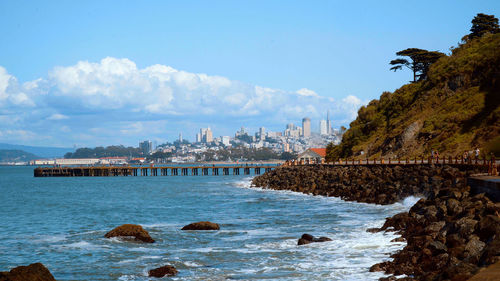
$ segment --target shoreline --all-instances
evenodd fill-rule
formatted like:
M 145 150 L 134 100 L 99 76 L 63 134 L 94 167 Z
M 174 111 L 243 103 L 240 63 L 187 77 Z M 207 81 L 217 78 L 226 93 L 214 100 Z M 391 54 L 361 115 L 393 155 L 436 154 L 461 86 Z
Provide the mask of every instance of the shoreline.
M 493 201 L 484 194 L 475 194 L 467 184 L 467 179 L 470 175 L 485 172 L 483 167 L 454 167 L 443 165 L 388 167 L 324 167 L 315 165 L 297 167 L 282 167 L 260 176 L 255 177 L 252 181 L 252 185 L 263 188 L 281 190 L 286 190 L 317 195 L 338 197 L 344 200 L 384 205 L 391 204 L 410 196 L 424 196 L 408 212 L 404 212 L 387 219 L 381 228 L 367 230 L 371 232 L 391 231 L 401 235 L 400 241 L 407 241 L 407 246 L 402 250 L 392 254 L 393 260 L 373 265 L 370 271 L 382 271 L 390 276 L 380 280 L 394 280 L 395 276 L 405 275 L 418 280 L 441 279 L 454 279 L 465 280 L 483 268 L 500 260 L 500 204 Z

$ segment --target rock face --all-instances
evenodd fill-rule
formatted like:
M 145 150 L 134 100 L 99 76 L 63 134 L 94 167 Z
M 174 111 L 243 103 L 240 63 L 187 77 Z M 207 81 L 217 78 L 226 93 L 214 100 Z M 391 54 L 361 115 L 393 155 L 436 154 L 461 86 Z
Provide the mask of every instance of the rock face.
M 174 266 L 167 265 L 154 269 L 150 270 L 148 274 L 149 277 L 154 277 L 161 278 L 165 276 L 173 276 L 177 274 L 178 272 Z
M 469 174 L 485 172 L 481 167 L 465 166 L 460 167 L 423 165 L 391 166 L 333 166 L 282 167 L 255 178 L 252 184 L 266 188 L 289 190 L 317 195 L 336 196 L 345 200 L 381 204 L 390 204 L 401 200 L 410 195 L 419 195 L 424 196 L 406 213 L 401 213 L 387 219 L 380 229 L 369 229 L 368 232 L 383 231 L 394 231 L 402 237 L 397 241 L 407 241 L 406 248 L 392 255 L 393 260 L 380 263 L 371 267 L 370 271 L 381 271 L 393 275 L 383 280 L 394 280 L 396 276 L 404 274 L 416 280 L 466 280 L 481 268 L 500 261 L 500 204 L 483 194 L 473 194 L 466 180 Z M 299 244 L 311 243 L 310 235 L 299 238 Z
M 43 264 L 39 263 L 35 263 L 27 266 L 19 266 L 13 269 L 9 272 L 0 272 L 0 281 L 28 281 L 26 280 L 35 281 L 54 281 L 56 280 L 47 268 Z
M 181 230 L 220 230 L 220 226 L 218 224 L 206 221 L 200 221 L 202 222 L 198 222 L 192 223 L 183 227 Z
M 149 243 L 154 243 L 155 241 L 156 240 L 152 239 L 148 232 L 141 227 L 143 226 L 132 224 L 125 224 L 115 228 L 109 232 L 105 234 L 106 239 L 107 238 L 116 237 L 135 237 L 135 240 L 144 242 Z
M 303 245 L 312 243 L 317 242 L 321 242 L 332 241 L 330 238 L 326 237 L 322 237 L 316 238 L 313 236 L 309 234 L 303 234 L 299 240 L 298 241 L 298 245 Z

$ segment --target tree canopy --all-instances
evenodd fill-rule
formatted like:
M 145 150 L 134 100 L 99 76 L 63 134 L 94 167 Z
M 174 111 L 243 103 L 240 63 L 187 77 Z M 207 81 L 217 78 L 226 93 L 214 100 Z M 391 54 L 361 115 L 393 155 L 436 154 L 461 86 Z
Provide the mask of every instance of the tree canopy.
M 396 53 L 397 56 L 408 57 L 410 58 L 410 60 L 402 58 L 394 59 L 389 64 L 394 66 L 389 69 L 394 71 L 399 70 L 404 66 L 408 68 L 413 71 L 413 82 L 421 81 L 426 79 L 429 68 L 431 64 L 435 62 L 440 58 L 445 55 L 443 53 L 436 51 L 429 51 L 421 49 L 415 48 L 410 48 L 403 50 Z
M 468 40 L 480 37 L 487 33 L 492 33 L 494 34 L 500 32 L 499 24 L 499 20 L 494 15 L 490 15 L 479 13 L 471 20 L 472 26 L 470 30 L 472 32 L 464 39 Z

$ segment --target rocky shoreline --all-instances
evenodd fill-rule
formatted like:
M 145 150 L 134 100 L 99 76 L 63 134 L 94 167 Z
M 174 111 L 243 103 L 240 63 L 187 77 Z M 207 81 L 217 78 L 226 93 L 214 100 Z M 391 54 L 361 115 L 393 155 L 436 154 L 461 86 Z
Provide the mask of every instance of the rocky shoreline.
M 369 231 L 395 231 L 407 241 L 407 246 L 402 250 L 392 255 L 393 260 L 372 266 L 370 271 L 382 271 L 393 276 L 381 279 L 386 280 L 394 280 L 397 275 L 407 275 L 407 280 L 467 280 L 481 268 L 500 261 L 500 203 L 493 201 L 483 194 L 473 194 L 467 184 L 467 177 L 472 174 L 485 172 L 484 167 L 466 166 L 455 167 L 444 165 L 435 166 L 425 165 L 391 166 L 387 165 L 373 166 L 318 166 L 282 167 L 257 177 L 252 182 L 254 186 L 278 190 L 287 190 L 317 195 L 340 197 L 344 200 L 379 204 L 392 204 L 412 195 L 423 196 L 408 212 L 398 214 L 388 219 L 380 229 L 373 229 Z

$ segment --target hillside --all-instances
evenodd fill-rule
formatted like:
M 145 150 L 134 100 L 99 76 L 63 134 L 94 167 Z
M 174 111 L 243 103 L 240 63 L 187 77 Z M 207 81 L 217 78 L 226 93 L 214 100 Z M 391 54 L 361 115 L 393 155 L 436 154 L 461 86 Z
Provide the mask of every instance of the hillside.
M 25 162 L 39 158 L 39 157 L 31 153 L 19 150 L 8 150 L 0 149 L 0 163 L 15 162 Z
M 65 153 L 75 151 L 75 149 L 73 148 L 48 147 L 18 145 L 14 144 L 0 143 L 0 149 L 9 150 L 20 150 L 31 153 L 43 158 L 48 158 L 63 157 Z
M 428 156 L 432 150 L 439 151 L 441 156 L 458 156 L 477 147 L 481 149 L 481 153 L 494 152 L 498 155 L 500 142 L 500 33 L 488 34 L 470 41 L 452 50 L 452 54 L 441 58 L 429 68 L 427 79 L 405 85 L 393 92 L 384 92 L 378 100 L 373 100 L 367 105 L 359 109 L 357 119 L 353 121 L 344 135 L 341 143 L 337 146 L 330 145 L 328 150 L 330 159 L 342 157 L 401 157 Z

